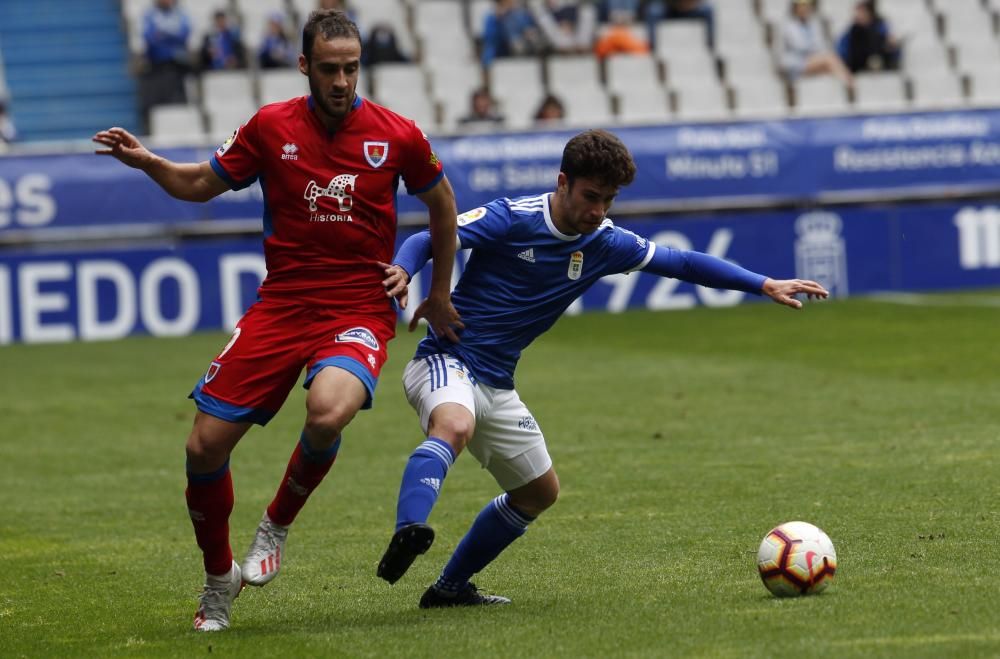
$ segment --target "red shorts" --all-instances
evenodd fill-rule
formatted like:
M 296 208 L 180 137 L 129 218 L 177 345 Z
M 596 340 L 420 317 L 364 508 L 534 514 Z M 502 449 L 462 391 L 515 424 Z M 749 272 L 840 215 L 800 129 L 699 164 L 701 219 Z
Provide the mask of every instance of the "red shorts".
M 340 367 L 359 378 L 369 393 L 364 408 L 370 408 L 380 371 L 387 358 L 387 344 L 395 335 L 396 316 L 394 312 L 378 316 L 347 315 L 331 309 L 260 301 L 251 306 L 238 324 L 230 340 L 210 366 L 190 395 L 201 411 L 229 421 L 265 424 L 277 413 L 305 367 L 308 371 L 303 386 L 308 388 L 316 374 L 327 366 Z

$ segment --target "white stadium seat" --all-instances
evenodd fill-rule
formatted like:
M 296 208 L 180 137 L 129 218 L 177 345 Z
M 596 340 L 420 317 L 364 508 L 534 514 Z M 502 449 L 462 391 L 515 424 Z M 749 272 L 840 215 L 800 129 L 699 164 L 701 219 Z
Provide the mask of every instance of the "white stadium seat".
M 207 71 L 201 74 L 201 99 L 206 106 L 223 104 L 227 102 L 245 100 L 256 103 L 256 96 L 254 92 L 253 80 L 249 72 L 242 70 L 221 70 L 217 71 Z
M 784 82 L 776 73 L 762 73 L 758 78 L 742 77 L 729 83 L 733 91 L 734 101 L 734 112 L 737 117 L 744 118 L 774 118 L 786 115 L 789 110 L 787 102 Z
M 269 103 L 278 102 L 309 93 L 307 78 L 296 68 L 294 69 L 276 69 L 262 70 L 258 76 L 260 104 L 265 105 Z
M 959 76 L 950 71 L 946 70 L 912 77 L 910 81 L 913 92 L 912 106 L 916 109 L 924 110 L 947 109 L 954 109 L 962 106 L 965 102 L 961 81 Z
M 168 141 L 186 141 L 197 142 L 205 139 L 207 135 L 201 111 L 197 106 L 189 104 L 155 105 L 150 111 L 150 135 L 155 139 L 161 142 Z
M 618 95 L 618 122 L 628 124 L 650 124 L 665 123 L 670 120 L 673 115 L 665 90 L 658 86 L 643 86 L 621 90 Z
M 679 119 L 692 121 L 729 119 L 732 115 L 725 90 L 720 84 L 704 84 L 700 86 L 694 86 L 680 90 L 675 90 L 676 110 L 676 115 Z
M 794 85 L 795 97 L 794 113 L 803 116 L 808 116 L 843 113 L 850 110 L 845 88 L 841 82 L 831 76 L 822 75 L 798 79 Z
M 886 72 L 884 73 L 865 73 L 855 77 L 855 108 L 860 111 L 867 112 L 892 112 L 905 110 L 910 105 L 906 97 L 905 83 L 903 77 L 899 73 Z
M 657 61 L 649 54 L 620 54 L 609 56 L 605 62 L 605 70 L 608 90 L 614 93 L 624 91 L 633 86 L 660 86 L 660 74 Z

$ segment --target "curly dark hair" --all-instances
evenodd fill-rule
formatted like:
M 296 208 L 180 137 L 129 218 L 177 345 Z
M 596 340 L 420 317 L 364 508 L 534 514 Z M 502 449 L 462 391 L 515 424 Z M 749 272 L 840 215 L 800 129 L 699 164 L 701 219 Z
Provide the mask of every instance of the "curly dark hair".
M 593 128 L 575 136 L 566 144 L 563 153 L 560 169 L 566 176 L 571 187 L 577 177 L 598 180 L 601 184 L 616 187 L 628 186 L 633 180 L 636 172 L 635 163 L 628 149 L 617 136 L 605 130 Z
M 307 62 L 311 64 L 312 49 L 317 33 L 326 41 L 339 38 L 356 39 L 361 45 L 362 39 L 358 26 L 343 11 L 331 9 L 312 11 L 303 29 L 303 53 Z

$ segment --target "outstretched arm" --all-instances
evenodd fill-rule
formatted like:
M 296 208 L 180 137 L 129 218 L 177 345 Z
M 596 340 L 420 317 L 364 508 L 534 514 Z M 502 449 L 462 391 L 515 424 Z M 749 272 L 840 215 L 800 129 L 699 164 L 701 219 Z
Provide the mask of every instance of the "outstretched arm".
M 813 281 L 796 279 L 786 280 L 775 280 L 753 272 L 727 261 L 701 252 L 678 250 L 656 245 L 654 254 L 643 270 L 659 275 L 713 288 L 739 290 L 750 293 L 766 295 L 776 302 L 794 308 L 801 308 L 802 303 L 793 296 L 804 292 L 809 298 L 826 298 L 829 294 L 821 285 Z
M 99 155 L 110 155 L 128 166 L 141 170 L 164 189 L 170 195 L 181 200 L 203 202 L 209 200 L 230 189 L 227 183 L 214 172 L 207 161 L 199 163 L 176 163 L 156 155 L 143 146 L 137 138 L 123 128 L 115 127 L 97 133 L 91 140 L 106 147 L 95 151 Z

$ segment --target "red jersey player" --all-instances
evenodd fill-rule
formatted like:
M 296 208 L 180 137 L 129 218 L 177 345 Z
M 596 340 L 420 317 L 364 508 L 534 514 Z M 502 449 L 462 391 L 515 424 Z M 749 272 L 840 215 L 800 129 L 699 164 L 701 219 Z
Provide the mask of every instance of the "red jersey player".
M 341 11 L 315 11 L 305 25 L 299 68 L 308 78 L 311 95 L 265 106 L 230 138 L 208 162 L 176 164 L 153 154 L 121 127 L 99 132 L 93 140 L 104 146 L 95 153 L 111 156 L 146 173 L 174 198 L 201 202 L 259 179 L 264 193 L 264 250 L 268 273 L 259 290 L 259 300 L 243 315 L 232 337 L 191 393 L 198 409 L 186 446 L 188 483 L 186 497 L 207 577 L 193 625 L 197 630 L 214 631 L 228 628 L 231 604 L 245 583 L 263 586 L 279 572 L 289 525 L 336 459 L 342 430 L 360 409 L 370 407 L 379 372 L 386 359 L 386 344 L 395 334 L 396 310 L 383 281 L 394 251 L 396 228 L 395 197 L 398 178 L 428 206 L 436 256 L 431 291 L 413 317 L 426 319 L 435 332 L 455 340 L 462 324 L 449 299 L 452 266 L 456 243 L 456 206 L 453 192 L 425 136 L 413 122 L 356 95 L 361 49 L 359 30 Z M 227 523 L 234 504 L 229 455 L 253 423 L 264 425 L 278 411 L 304 367 L 307 413 L 303 431 L 276 494 L 265 513 L 242 566 L 233 560 Z

